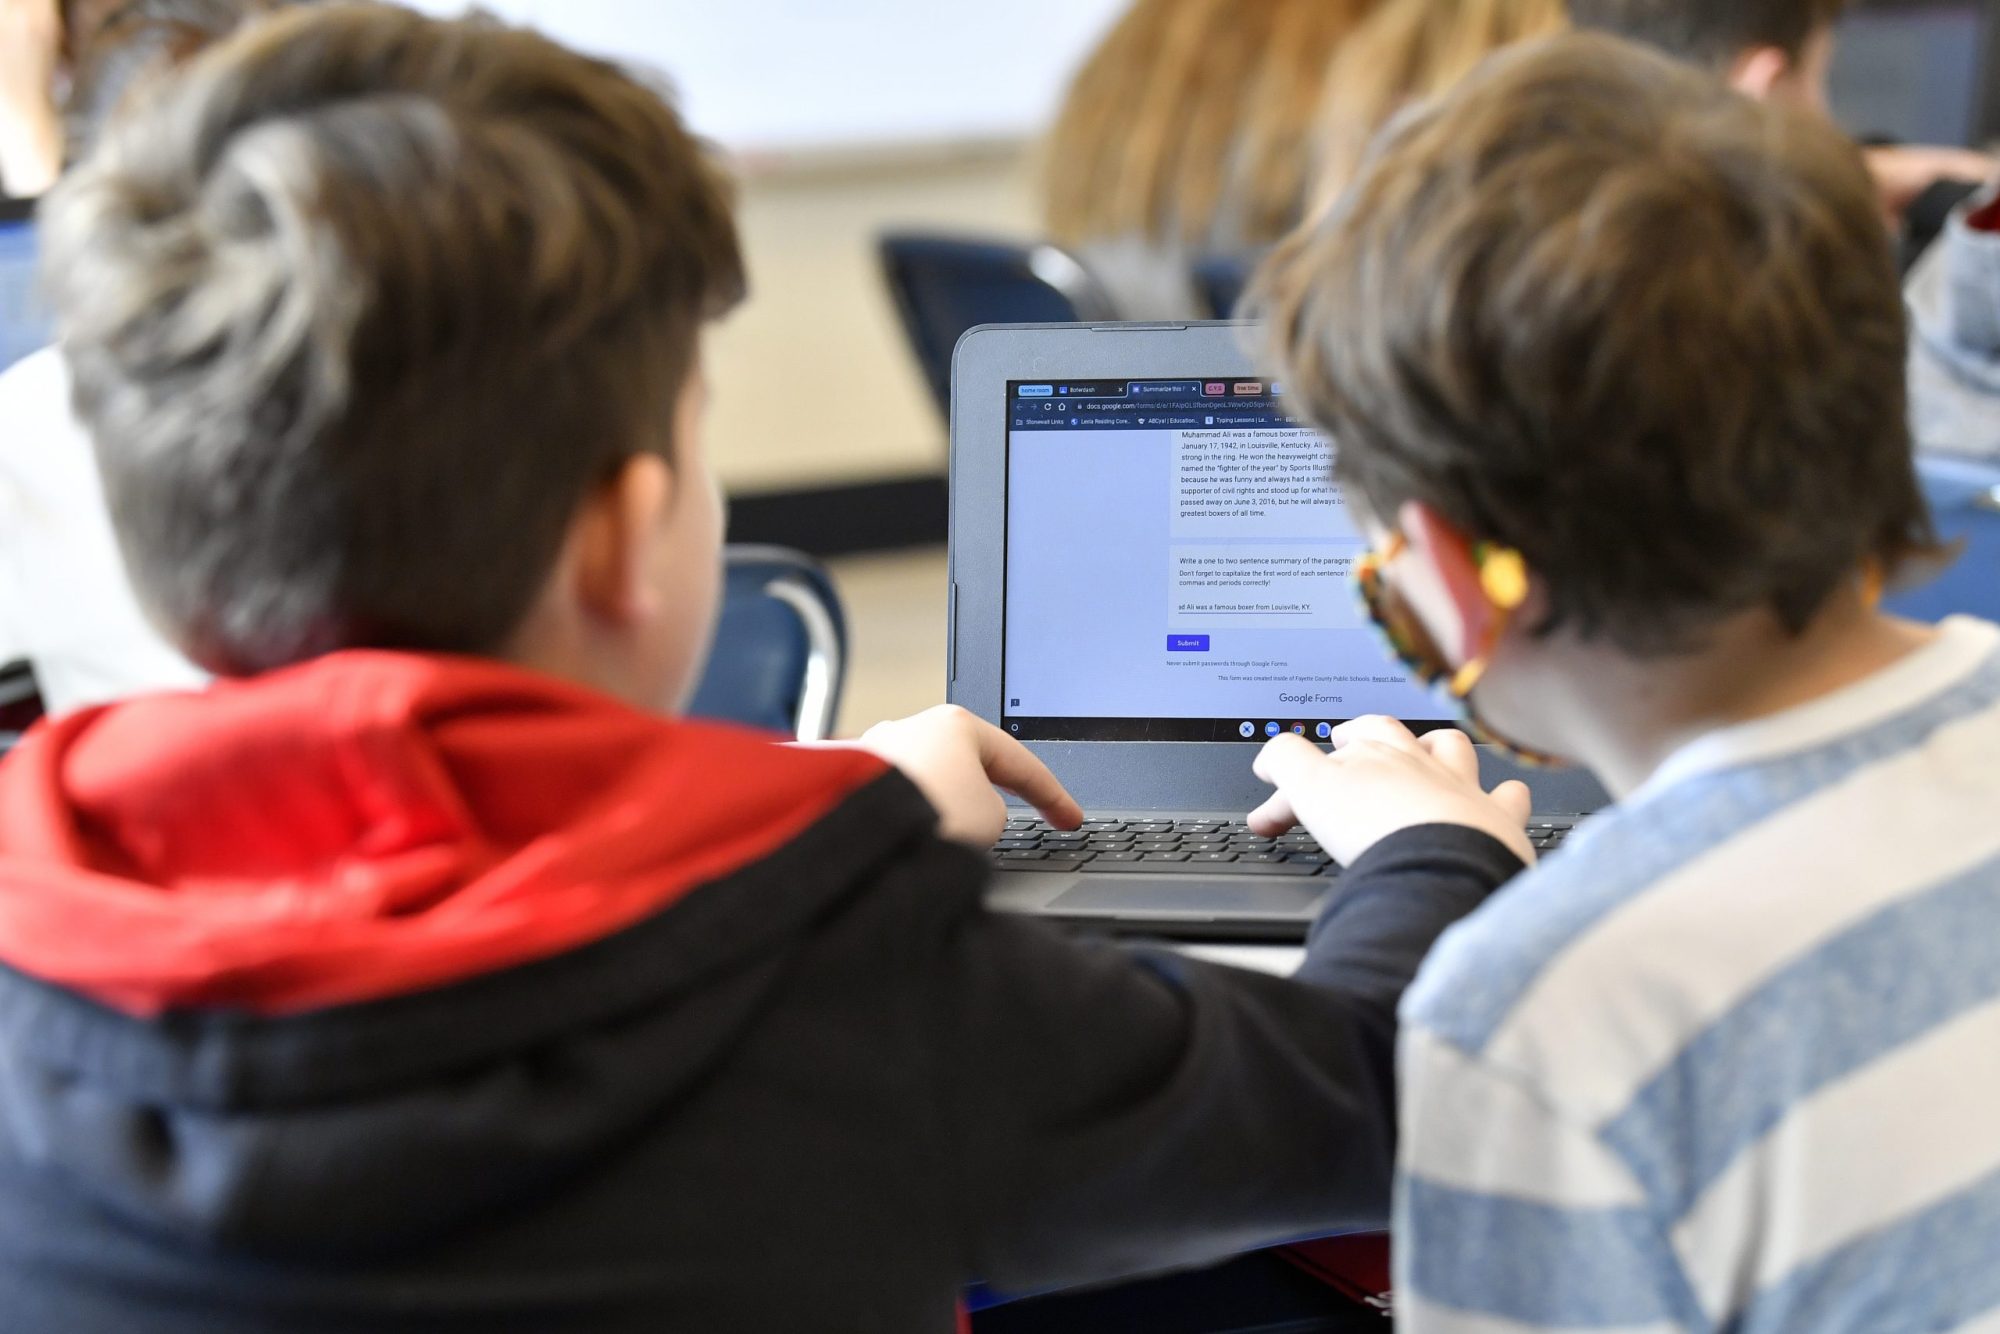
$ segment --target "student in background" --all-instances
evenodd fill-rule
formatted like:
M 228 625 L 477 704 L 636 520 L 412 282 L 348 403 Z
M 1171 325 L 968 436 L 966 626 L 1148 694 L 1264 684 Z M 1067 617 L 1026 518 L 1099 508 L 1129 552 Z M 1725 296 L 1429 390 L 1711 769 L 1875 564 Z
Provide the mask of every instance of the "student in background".
M 44 192 L 57 176 L 62 158 L 62 132 L 54 95 L 63 42 L 63 23 L 57 0 L 0 0 L 0 198 L 32 199 Z
M 195 686 L 208 679 L 150 625 L 136 602 L 104 508 L 101 484 L 88 439 L 72 414 L 69 375 L 59 352 L 49 346 L 0 372 L 0 659 L 32 663 L 49 712 L 56 713 L 153 689 Z M 69 87 L 62 106 L 65 151 L 72 162 L 86 156 L 104 122 L 133 91 L 284 0 L 127 0 L 119 5 L 76 6 L 67 62 Z
M 64 119 L 94 121 L 98 93 L 125 82 L 114 66 L 92 52 L 107 21 L 129 7 L 129 0 L 0 0 L 0 199 L 31 200 L 40 196 L 56 180 L 66 156 L 74 159 L 74 129 L 65 130 Z M 221 6 L 190 3 L 175 7 L 189 16 Z M 95 88 L 75 88 L 78 80 L 94 81 Z
M 1310 127 L 1335 52 L 1378 0 L 1137 0 L 1076 75 L 1045 148 L 1045 217 L 1048 236 L 1078 254 L 1127 319 L 1188 319 L 1208 314 L 1190 276 L 1190 264 L 1206 255 L 1259 251 L 1276 241 L 1302 217 L 1308 191 Z
M 1316 131 L 1316 196 L 1330 202 L 1351 180 L 1369 143 L 1396 113 L 1412 103 L 1433 97 L 1452 87 L 1482 59 L 1501 47 L 1561 30 L 1566 22 L 1563 0 L 1389 0 L 1344 43 L 1334 61 Z
M 1213 1258 L 1243 1246 L 1382 1221 L 1389 1199 L 1394 1002 L 1435 935 L 1527 856 L 1525 789 L 1479 792 L 1472 747 L 1454 732 L 1435 746 L 1497 829 L 1435 831 L 1416 862 L 1381 852 L 1323 922 L 1296 982 L 1079 942 L 981 907 L 1005 784 L 1066 828 L 1081 815 L 1047 770 L 1005 732 L 950 709 L 874 729 L 862 749 L 798 748 L 665 715 L 696 681 L 719 593 L 721 506 L 702 444 L 704 332 L 746 289 L 729 185 L 656 91 L 619 69 L 486 20 L 434 21 L 393 5 L 321 5 L 261 20 L 156 87 L 44 203 L 51 279 L 77 398 L 144 604 L 191 657 L 229 679 L 74 714 L 33 731 L 0 766 L 0 1279 L 9 1328 L 159 1334 L 326 1330 L 946 1332 L 965 1281 L 1025 1290 Z
M 1618 801 L 1439 943 L 1404 1002 L 1396 1327 L 1411 1333 L 1764 1330 L 1770 1334 L 1989 1329 L 2000 1311 L 1994 1220 L 2000 1216 L 2000 819 L 2000 626 L 1964 619 L 1923 627 L 1880 615 L 1876 592 L 1936 546 L 1914 471 L 1904 405 L 1905 322 L 1896 270 L 1861 153 L 1821 116 L 1743 98 L 1688 66 L 1598 34 L 1559 36 L 1500 56 L 1389 131 L 1337 208 L 1280 250 L 1263 295 L 1292 401 L 1337 440 L 1345 494 L 1375 546 L 1360 581 L 1397 651 L 1505 746 L 1588 765 Z M 1253 822 L 1267 831 L 1300 819 L 1340 861 L 1364 854 L 1385 811 L 1401 825 L 1467 809 L 1463 781 L 1437 772 L 1395 723 L 1350 724 L 1336 754 L 1281 736 L 1258 759 L 1280 794 Z
M 1717 71 L 1739 90 L 1753 97 L 1782 99 L 1826 113 L 1836 39 L 1835 24 L 1850 0 L 1569 0 L 1577 27 L 1600 30 L 1656 46 L 1678 57 Z M 1992 157 L 1962 149 L 1922 146 L 1870 147 L 1867 157 L 1885 216 L 1907 235 L 1906 253 L 1919 254 L 1936 235 L 1946 212 L 2000 165 Z
M 1912 317 L 1910 384 L 1913 435 L 1920 451 L 2000 462 L 2000 176 L 1952 214 L 1941 237 L 1911 275 L 1906 291 Z

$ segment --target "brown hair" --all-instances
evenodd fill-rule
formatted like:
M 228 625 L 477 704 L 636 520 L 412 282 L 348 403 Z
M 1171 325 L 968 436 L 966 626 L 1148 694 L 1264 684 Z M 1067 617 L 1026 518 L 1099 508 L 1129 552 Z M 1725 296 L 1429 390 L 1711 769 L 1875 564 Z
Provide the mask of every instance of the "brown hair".
M 123 100 L 146 81 L 176 67 L 254 17 L 265 13 L 288 0 L 118 0 L 114 3 L 84 3 L 76 4 L 66 27 L 70 81 L 63 105 L 65 156 L 72 164 L 86 156 L 100 129 Z
M 298 8 L 252 26 L 157 85 L 56 190 L 42 211 L 48 269 L 80 415 L 93 436 L 115 525 L 141 601 L 190 656 L 218 672 L 247 673 L 356 645 L 485 653 L 502 645 L 542 585 L 584 495 L 636 450 L 670 451 L 672 411 L 691 369 L 699 325 L 740 298 L 744 277 L 726 182 L 657 91 L 614 67 L 488 20 L 435 21 L 389 5 L 338 5 Z
M 109 15 L 126 4 L 129 0 L 59 0 L 58 13 L 63 39 L 63 52 L 66 57 L 73 57 L 77 50 L 88 41 Z
M 1741 98 L 1706 74 L 1610 37 L 1571 34 L 1502 53 L 1448 95 L 1393 127 L 1335 210 L 1287 243 L 1261 276 L 1261 296 L 1293 394 L 1338 443 L 1337 472 L 1356 499 L 1387 520 L 1408 500 L 1423 500 L 1475 538 L 1514 546 L 1548 582 L 1550 621 L 1642 653 L 1685 647 L 1721 617 L 1762 606 L 1798 632 L 1838 586 L 1872 562 L 1886 574 L 1936 548 L 1914 470 L 1905 412 L 1903 310 L 1896 269 L 1859 151 L 1823 120 Z
M 1435 96 L 1454 85 L 1488 54 L 1506 45 L 1558 31 L 1565 26 L 1564 0 L 1391 0 L 1359 27 L 1336 55 L 1318 118 L 1316 199 L 1328 200 L 1351 180 L 1370 140 L 1402 107 Z
M 1725 68 L 1746 52 L 1761 47 L 1775 47 L 1797 62 L 1816 33 L 1832 26 L 1847 6 L 1847 0 L 1571 0 L 1571 16 L 1577 28 L 1601 30 L 1660 48 L 1677 57 L 1717 69 Z
M 1066 244 L 1130 234 L 1202 248 L 1233 249 L 1269 244 L 1290 228 L 1303 212 L 1308 171 L 1307 134 L 1334 51 L 1378 0 L 1138 0 L 1076 75 L 1046 148 L 1046 224 L 1051 237 Z

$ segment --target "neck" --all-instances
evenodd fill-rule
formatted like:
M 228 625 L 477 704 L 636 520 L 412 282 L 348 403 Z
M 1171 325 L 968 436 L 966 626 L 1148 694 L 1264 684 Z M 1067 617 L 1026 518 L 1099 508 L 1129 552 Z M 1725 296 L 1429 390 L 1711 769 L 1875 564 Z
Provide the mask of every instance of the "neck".
M 1669 756 L 1705 733 L 1785 712 L 1867 679 L 1935 639 L 1937 630 L 1881 615 L 1854 594 L 1829 607 L 1802 634 L 1792 635 L 1765 612 L 1740 616 L 1718 626 L 1698 651 L 1666 657 L 1635 658 L 1600 643 L 1550 645 L 1548 670 L 1561 684 L 1542 697 L 1562 702 L 1563 715 L 1549 720 L 1546 731 L 1559 739 L 1559 749 L 1593 770 L 1616 797 L 1624 797 L 1644 783 Z

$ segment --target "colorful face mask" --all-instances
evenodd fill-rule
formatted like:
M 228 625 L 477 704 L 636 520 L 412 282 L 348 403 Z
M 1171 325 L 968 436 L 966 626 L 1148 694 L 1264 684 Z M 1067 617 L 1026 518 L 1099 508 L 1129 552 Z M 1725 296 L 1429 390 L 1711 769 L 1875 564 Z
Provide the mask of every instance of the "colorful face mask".
M 1463 666 L 1454 668 L 1417 612 L 1391 589 L 1385 577 L 1386 568 L 1407 550 L 1407 540 L 1398 532 L 1380 549 L 1367 552 L 1356 564 L 1356 585 L 1368 617 L 1382 635 L 1389 651 L 1420 681 L 1437 691 L 1475 738 L 1498 747 L 1522 764 L 1553 767 L 1566 761 L 1509 741 L 1480 722 L 1470 695 L 1489 666 L 1492 655 L 1508 623 L 1526 600 L 1528 589 L 1527 568 L 1519 552 L 1492 543 L 1479 543 L 1472 548 L 1482 591 L 1494 614 L 1486 620 L 1478 645 Z

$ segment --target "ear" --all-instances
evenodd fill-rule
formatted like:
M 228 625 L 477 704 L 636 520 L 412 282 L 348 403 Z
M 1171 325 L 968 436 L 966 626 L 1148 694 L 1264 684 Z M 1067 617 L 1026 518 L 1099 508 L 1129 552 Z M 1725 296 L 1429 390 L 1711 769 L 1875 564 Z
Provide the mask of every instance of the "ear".
M 1480 570 L 1470 537 L 1428 504 L 1409 500 L 1398 511 L 1398 526 L 1405 538 L 1413 568 L 1404 597 L 1424 619 L 1438 647 L 1444 651 L 1454 667 L 1465 665 L 1487 641 L 1497 613 L 1482 588 Z
M 638 451 L 625 460 L 608 480 L 587 498 L 573 530 L 574 553 L 573 576 L 577 601 L 592 617 L 621 629 L 657 615 L 660 595 L 647 569 L 653 543 L 672 505 L 675 476 L 664 458 L 652 452 Z
M 1792 70 L 1792 60 L 1783 48 L 1772 46 L 1757 46 L 1744 51 L 1731 63 L 1726 78 L 1732 87 L 1752 98 L 1760 101 L 1770 99 Z

